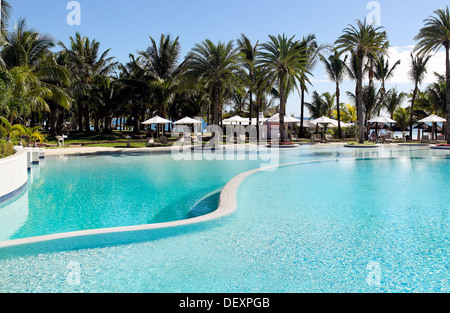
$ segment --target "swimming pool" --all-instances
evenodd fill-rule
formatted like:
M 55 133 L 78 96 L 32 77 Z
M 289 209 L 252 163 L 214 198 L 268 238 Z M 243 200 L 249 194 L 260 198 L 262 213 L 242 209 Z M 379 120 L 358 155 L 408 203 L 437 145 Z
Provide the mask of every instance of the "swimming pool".
M 280 152 L 280 163 L 312 161 L 280 167 L 275 171 L 260 172 L 247 177 L 238 190 L 236 211 L 229 216 L 199 224 L 159 230 L 156 236 L 133 243 L 103 247 L 94 245 L 87 249 L 44 252 L 0 259 L 0 291 L 89 292 L 404 292 L 416 291 L 448 292 L 450 275 L 449 246 L 450 199 L 448 194 L 450 167 L 448 152 L 425 149 L 383 147 L 372 151 L 357 151 L 340 147 L 305 147 Z M 199 172 L 189 185 L 197 185 L 197 180 L 204 177 L 208 181 L 190 192 L 168 189 L 157 189 L 167 200 L 164 207 L 181 206 L 185 218 L 191 204 L 223 187 L 228 180 L 238 173 L 258 167 L 259 161 L 204 161 L 183 163 L 169 162 L 169 155 L 98 155 L 94 157 L 70 157 L 59 166 L 67 169 L 77 163 L 86 165 L 94 159 L 100 172 L 110 169 L 102 178 L 110 180 L 115 162 L 131 163 L 128 168 L 136 167 L 147 180 L 160 179 L 157 185 L 171 186 L 184 177 L 191 177 L 195 167 Z M 34 180 L 27 194 L 28 204 L 32 198 L 35 186 L 47 182 L 58 161 L 49 158 L 38 179 Z M 167 178 L 173 182 L 165 184 L 164 177 L 176 173 L 175 169 L 187 171 L 183 175 Z M 159 214 L 168 220 L 179 216 Z M 160 176 L 150 176 L 159 169 Z M 120 175 L 114 177 L 123 185 Z M 148 221 L 149 216 L 144 214 L 142 220 Z M 167 190 L 174 196 L 172 203 Z M 77 172 L 72 168 L 67 175 Z M 153 189 L 144 183 L 147 191 Z M 123 218 L 110 220 L 124 222 Z M 142 221 L 133 216 L 137 224 Z M 119 193 L 115 190 L 109 196 Z

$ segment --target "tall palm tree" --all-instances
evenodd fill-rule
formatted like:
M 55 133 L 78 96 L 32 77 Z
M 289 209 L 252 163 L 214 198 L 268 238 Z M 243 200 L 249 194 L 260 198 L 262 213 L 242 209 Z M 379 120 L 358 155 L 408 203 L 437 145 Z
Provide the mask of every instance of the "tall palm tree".
M 413 124 L 414 105 L 418 90 L 418 85 L 422 83 L 426 73 L 427 73 L 426 66 L 428 62 L 432 55 L 418 55 L 414 56 L 411 52 L 411 65 L 409 73 L 410 78 L 414 81 L 414 88 L 412 96 L 410 112 L 410 138 L 412 138 Z
M 226 43 L 219 42 L 216 46 L 211 40 L 207 39 L 200 44 L 196 44 L 188 55 L 186 77 L 192 80 L 196 83 L 201 83 L 207 86 L 211 90 L 214 105 L 213 112 L 213 123 L 218 126 L 219 124 L 220 96 L 224 88 L 235 83 L 236 73 L 239 69 L 238 62 L 238 52 L 233 46 L 233 40 Z
M 259 52 L 258 50 L 259 46 L 259 40 L 253 45 L 248 37 L 241 33 L 241 38 L 237 41 L 240 53 L 240 59 L 243 66 L 247 71 L 246 79 L 248 88 L 249 102 L 249 120 L 251 125 L 253 113 L 253 97 L 256 81 L 255 69 Z M 259 121 L 259 112 L 257 112 L 257 126 Z
M 446 117 L 446 133 L 447 143 L 450 143 L 450 58 L 449 54 L 450 46 L 450 13 L 447 5 L 446 9 L 439 9 L 433 12 L 435 15 L 424 20 L 425 25 L 414 38 L 417 42 L 415 49 L 419 54 L 427 54 L 432 51 L 436 51 L 444 46 L 446 58 L 445 62 L 446 74 L 446 102 L 447 106 Z
M 290 91 L 297 87 L 297 83 L 304 79 L 304 75 L 309 72 L 307 69 L 309 62 L 304 53 L 306 48 L 300 45 L 298 41 L 294 40 L 294 36 L 289 38 L 285 34 L 276 36 L 269 35 L 269 41 L 261 45 L 262 48 L 260 66 L 262 77 L 267 81 L 269 85 L 278 87 L 280 122 L 280 138 L 281 142 L 285 142 L 286 136 L 286 132 L 284 126 L 284 117 L 286 113 L 286 108 L 287 98 Z
M 307 84 L 311 82 L 309 81 L 308 75 L 315 65 L 319 57 L 322 50 L 330 47 L 322 45 L 319 46 L 316 40 L 316 36 L 314 34 L 310 34 L 307 36 L 302 38 L 302 39 L 299 43 L 303 50 L 303 57 L 307 59 L 306 69 L 307 71 L 300 77 L 303 78 L 299 81 L 300 89 L 300 98 L 301 102 L 300 113 L 300 127 L 299 131 L 301 136 L 303 133 L 303 128 L 305 96 L 305 92 L 308 92 Z
M 345 63 L 347 58 L 347 56 L 344 57 L 344 60 L 341 60 L 339 56 L 335 50 L 335 54 L 329 56 L 328 59 L 321 55 L 321 59 L 325 66 L 326 73 L 331 81 L 335 82 L 336 88 L 335 95 L 336 99 L 338 127 L 338 138 L 342 138 L 341 124 L 340 109 L 340 89 L 339 87 L 342 82 L 344 78 L 346 73 L 345 69 L 346 67 Z
M 363 98 L 362 89 L 363 75 L 364 59 L 369 56 L 376 58 L 378 53 L 386 53 L 389 44 L 386 32 L 382 31 L 382 27 L 375 27 L 373 23 L 369 25 L 365 20 L 362 22 L 358 19 L 356 22 L 356 27 L 352 25 L 344 29 L 343 34 L 336 40 L 335 45 L 338 55 L 348 52 L 356 57 L 356 103 L 358 114 L 359 140 L 361 144 L 364 140 L 363 113 Z

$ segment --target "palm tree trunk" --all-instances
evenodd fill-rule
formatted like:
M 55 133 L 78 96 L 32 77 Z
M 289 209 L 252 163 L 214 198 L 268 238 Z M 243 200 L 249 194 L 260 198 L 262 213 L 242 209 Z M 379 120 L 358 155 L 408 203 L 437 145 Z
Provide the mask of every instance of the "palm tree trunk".
M 83 132 L 83 109 L 79 103 L 78 105 L 78 127 L 79 131 Z
M 285 106 L 285 93 L 283 84 L 281 78 L 280 81 L 280 92 L 279 96 L 280 96 L 279 120 L 280 140 L 281 143 L 284 143 L 286 138 L 286 134 L 284 126 Z
M 363 99 L 362 95 L 363 67 L 363 56 L 358 55 L 357 77 L 356 88 L 357 111 L 357 115 L 359 131 L 359 143 L 364 143 L 364 134 L 363 113 Z
M 214 99 L 213 118 L 213 124 L 215 125 L 219 125 L 219 100 L 220 86 L 216 85 L 214 88 Z
M 304 95 L 305 91 L 303 87 L 301 87 L 301 109 L 300 120 L 300 124 L 299 137 L 302 136 L 303 136 L 303 129 L 304 111 Z
M 339 105 L 340 97 L 339 83 L 340 82 L 336 81 L 336 94 L 337 106 L 337 110 L 338 128 L 338 137 L 341 138 L 342 138 L 341 124 L 340 119 L 340 103 Z
M 417 81 L 415 84 L 414 92 L 413 90 L 413 95 L 411 103 L 410 118 L 410 140 L 412 140 L 413 124 L 413 117 L 414 107 L 415 99 L 417 95 L 418 85 Z
M 448 45 L 445 47 L 446 53 L 446 104 L 447 108 L 446 117 L 446 136 L 447 144 L 450 144 L 450 70 L 449 51 L 450 47 Z
M 259 144 L 260 136 L 260 128 L 259 121 L 260 105 L 260 98 L 257 93 L 256 97 L 257 105 L 257 112 L 256 123 L 257 137 L 257 141 Z

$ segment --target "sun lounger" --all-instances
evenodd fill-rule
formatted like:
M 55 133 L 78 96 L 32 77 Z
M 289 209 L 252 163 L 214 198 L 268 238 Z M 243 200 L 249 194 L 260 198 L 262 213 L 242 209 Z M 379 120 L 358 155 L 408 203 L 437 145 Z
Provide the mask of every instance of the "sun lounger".
M 167 144 L 168 142 L 167 137 L 166 136 L 162 136 L 158 139 L 160 139 L 160 143 L 163 144 Z
M 320 142 L 322 141 L 322 137 L 321 134 L 313 134 L 312 137 L 312 142 Z
M 390 143 L 393 142 L 393 139 L 391 134 L 387 133 L 386 135 L 382 137 L 382 141 L 383 143 L 390 142 Z
M 332 139 L 332 135 L 330 134 L 325 134 L 325 141 L 331 141 Z
M 439 134 L 436 139 L 437 143 L 445 143 L 445 136 L 441 134 Z
M 422 143 L 430 143 L 430 140 L 429 135 L 422 135 L 421 142 Z

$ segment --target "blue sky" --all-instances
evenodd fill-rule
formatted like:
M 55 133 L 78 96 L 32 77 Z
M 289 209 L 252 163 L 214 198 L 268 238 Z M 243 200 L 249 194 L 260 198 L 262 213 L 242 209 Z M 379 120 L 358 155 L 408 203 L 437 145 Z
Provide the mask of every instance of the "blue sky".
M 81 25 L 67 25 L 67 15 L 71 12 L 67 8 L 68 0 L 42 0 L 38 1 L 18 0 L 9 0 L 13 8 L 13 16 L 10 22 L 11 27 L 18 18 L 25 18 L 29 27 L 51 35 L 58 41 L 68 42 L 68 38 L 77 32 L 101 42 L 101 50 L 111 49 L 111 55 L 121 62 L 127 62 L 129 54 L 146 48 L 149 44 L 149 35 L 157 39 L 162 33 L 180 37 L 183 55 L 187 53 L 193 46 L 207 38 L 215 42 L 235 40 L 243 33 L 253 40 L 266 41 L 269 34 L 281 34 L 294 35 L 298 38 L 314 32 L 319 43 L 331 44 L 342 34 L 342 30 L 349 24 L 354 24 L 356 19 L 363 19 L 375 13 L 388 34 L 392 50 L 391 58 L 393 64 L 398 58 L 402 59 L 402 65 L 388 86 L 404 91 L 412 90 L 412 84 L 406 78 L 410 50 L 415 43 L 413 39 L 423 25 L 423 21 L 437 9 L 445 8 L 447 1 L 435 0 L 422 1 L 408 0 L 377 1 L 381 10 L 377 11 L 368 5 L 371 1 L 353 0 L 338 1 L 324 0 L 313 1 L 293 0 L 231 0 L 226 1 L 210 0 L 177 0 L 159 1 L 130 0 L 126 1 L 110 0 L 77 0 L 81 8 Z M 318 63 L 313 72 L 314 77 L 310 92 L 316 90 L 320 93 L 327 91 L 334 92 L 333 84 L 327 81 L 322 64 Z M 299 114 L 299 97 L 293 93 L 288 100 L 287 113 Z M 443 53 L 435 55 L 427 82 L 431 82 L 433 71 L 443 72 L 445 66 L 440 66 Z M 355 84 L 346 80 L 343 85 L 343 89 L 353 91 Z

